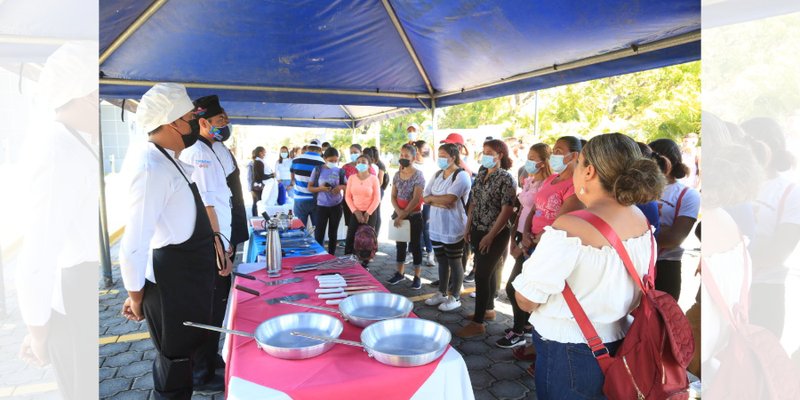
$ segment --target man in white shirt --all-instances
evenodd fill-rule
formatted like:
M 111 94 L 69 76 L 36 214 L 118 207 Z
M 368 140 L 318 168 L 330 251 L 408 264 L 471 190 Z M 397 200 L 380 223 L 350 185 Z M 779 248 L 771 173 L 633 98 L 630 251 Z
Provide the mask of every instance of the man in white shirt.
M 159 82 L 145 94 L 137 107 L 137 126 L 148 134 L 150 142 L 143 151 L 133 173 L 130 185 L 128 218 L 120 249 L 120 271 L 129 296 L 124 303 L 122 313 L 128 319 L 138 321 L 146 319 L 153 343 L 158 352 L 154 361 L 153 378 L 156 398 L 191 398 L 193 392 L 192 371 L 192 356 L 208 336 L 205 331 L 183 325 L 183 320 L 210 324 L 215 276 L 230 274 L 229 264 L 224 268 L 222 241 L 215 238 L 208 215 L 195 183 L 191 179 L 194 168 L 178 159 L 181 152 L 195 143 L 199 136 L 198 120 L 194 119 L 193 106 L 183 85 Z
M 199 140 L 181 153 L 180 159 L 194 167 L 192 179 L 196 182 L 214 232 L 222 235 L 226 253 L 225 262 L 230 265 L 234 249 L 231 241 L 232 223 L 232 193 L 228 185 L 225 164 L 222 157 L 213 150 L 213 143 L 222 137 L 220 126 L 227 126 L 227 119 L 217 96 L 207 96 L 194 101 L 194 112 L 199 122 L 200 130 Z M 222 366 L 217 356 L 220 333 L 209 333 L 204 345 L 199 349 L 194 358 L 194 385 L 202 387 L 210 392 L 223 389 L 221 376 L 215 378 L 215 369 Z M 220 326 L 223 321 L 231 285 L 231 277 L 218 275 L 215 280 L 213 303 L 212 325 Z

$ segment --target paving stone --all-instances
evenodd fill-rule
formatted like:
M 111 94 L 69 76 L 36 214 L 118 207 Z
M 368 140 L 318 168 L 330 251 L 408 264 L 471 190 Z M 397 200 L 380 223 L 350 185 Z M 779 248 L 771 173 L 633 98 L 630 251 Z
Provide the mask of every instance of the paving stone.
M 99 368 L 99 381 L 103 382 L 102 381 L 113 378 L 117 372 L 117 368 Z
M 152 372 L 134 379 L 134 382 L 131 389 L 143 389 L 152 390 L 153 386 L 153 381 Z
M 477 391 L 473 394 L 475 394 L 475 400 L 497 400 L 497 399 L 492 393 L 487 390 L 480 390 L 482 391 Z
M 486 343 L 480 340 L 468 340 L 460 346 L 460 350 L 466 354 L 477 355 L 484 355 L 488 353 L 491 349 Z
M 487 368 L 491 364 L 491 360 L 484 356 L 480 355 L 466 355 L 463 357 L 468 368 L 468 370 L 479 370 Z
M 470 370 L 469 375 L 473 390 L 479 390 L 486 389 L 490 386 L 496 381 L 495 377 L 490 374 L 484 370 Z
M 535 379 L 526 373 L 523 377 L 517 380 L 519 382 L 529 389 L 529 393 L 535 393 Z
M 105 363 L 104 361 L 103 366 L 108 367 L 120 367 L 129 365 L 137 361 L 142 360 L 142 353 L 134 352 L 128 352 L 105 358 Z
M 507 362 L 511 361 L 511 362 L 515 361 L 513 356 L 512 349 L 498 348 L 500 347 L 496 347 L 492 349 L 485 355 L 492 360 L 496 362 Z
M 109 399 L 116 400 L 147 400 L 150 395 L 150 390 L 129 390 L 127 391 L 121 392 L 117 394 Z
M 437 317 L 436 319 L 441 323 L 445 323 L 450 322 L 456 323 L 464 319 L 463 318 L 462 316 L 456 313 L 450 312 L 441 312 Z
M 143 360 L 151 360 L 151 361 L 155 359 L 157 355 L 157 351 L 154 349 L 153 349 L 145 352 L 142 357 Z
M 130 389 L 132 383 L 132 379 L 122 378 L 115 378 L 104 381 L 99 388 L 99 394 L 101 398 L 105 398 L 110 397 L 116 394 Z
M 495 363 L 489 367 L 487 371 L 494 376 L 497 380 L 501 381 L 508 380 L 516 380 L 526 375 L 524 371 L 512 363 Z
M 132 363 L 126 366 L 119 368 L 117 376 L 129 378 L 138 377 L 142 376 L 152 371 L 153 362 L 149 360 L 145 360 Z
M 130 348 L 130 343 L 123 342 L 121 343 L 112 343 L 99 346 L 99 350 L 98 353 L 100 357 L 106 357 L 113 356 L 126 351 Z
M 509 324 L 502 323 L 495 321 L 487 325 L 487 334 L 492 335 L 497 335 L 502 336 L 505 334 L 504 330 L 512 326 Z
M 491 386 L 489 390 L 493 395 L 499 399 L 522 399 L 527 397 L 528 390 L 525 386 L 517 382 L 511 381 L 498 381 Z
M 146 325 L 139 323 L 131 321 L 127 321 L 127 322 L 110 327 L 107 332 L 107 335 L 122 335 L 141 332 L 146 332 Z
M 31 366 L 27 367 L 24 367 L 10 373 L 4 374 L 1 378 L 3 386 L 13 386 L 29 384 L 38 383 L 44 373 L 44 370 Z
M 130 346 L 130 350 L 135 351 L 139 351 L 143 352 L 149 350 L 154 349 L 154 347 L 151 339 L 143 339 L 141 340 L 133 341 Z

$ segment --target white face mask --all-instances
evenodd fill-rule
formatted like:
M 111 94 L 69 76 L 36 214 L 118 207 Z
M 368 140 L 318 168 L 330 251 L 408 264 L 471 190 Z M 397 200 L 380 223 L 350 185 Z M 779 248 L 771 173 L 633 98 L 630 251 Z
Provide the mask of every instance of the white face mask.
M 326 163 L 329 168 L 337 168 L 337 163 L 333 162 L 328 162 Z

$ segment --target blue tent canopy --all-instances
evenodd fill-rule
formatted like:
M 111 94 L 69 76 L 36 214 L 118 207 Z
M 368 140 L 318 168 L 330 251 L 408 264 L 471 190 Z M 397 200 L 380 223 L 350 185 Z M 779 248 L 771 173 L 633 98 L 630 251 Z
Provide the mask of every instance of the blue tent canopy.
M 100 3 L 101 95 L 106 98 L 138 98 L 155 82 L 168 81 L 186 83 L 192 97 L 215 93 L 225 102 L 239 102 L 241 111 L 266 118 L 284 117 L 283 123 L 330 124 L 344 112 L 339 105 L 418 109 L 452 105 L 697 60 L 700 56 L 700 0 L 647 1 L 615 0 L 600 2 L 580 0 L 460 0 L 429 2 L 400 0 L 298 1 L 107 0 Z M 323 112 L 316 103 L 337 106 Z

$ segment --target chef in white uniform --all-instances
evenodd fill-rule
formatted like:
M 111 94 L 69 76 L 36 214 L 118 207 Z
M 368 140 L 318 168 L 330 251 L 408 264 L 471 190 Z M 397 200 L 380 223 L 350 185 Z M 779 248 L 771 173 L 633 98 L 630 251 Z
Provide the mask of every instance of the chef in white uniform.
M 137 125 L 148 134 L 149 142 L 135 161 L 130 186 L 127 224 L 120 248 L 120 271 L 129 296 L 124 303 L 122 313 L 128 319 L 138 321 L 146 319 L 153 343 L 158 352 L 153 367 L 154 395 L 160 399 L 190 399 L 193 392 L 192 371 L 193 355 L 209 335 L 205 331 L 183 325 L 183 320 L 210 324 L 215 277 L 227 273 L 222 240 L 214 234 L 205 205 L 192 178 L 195 168 L 177 159 L 184 149 L 196 143 L 199 137 L 199 126 L 193 112 L 194 108 L 182 84 L 160 83 L 151 88 L 142 98 L 137 108 Z

